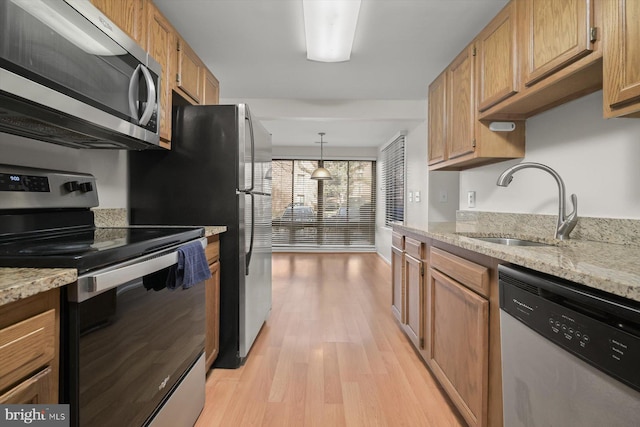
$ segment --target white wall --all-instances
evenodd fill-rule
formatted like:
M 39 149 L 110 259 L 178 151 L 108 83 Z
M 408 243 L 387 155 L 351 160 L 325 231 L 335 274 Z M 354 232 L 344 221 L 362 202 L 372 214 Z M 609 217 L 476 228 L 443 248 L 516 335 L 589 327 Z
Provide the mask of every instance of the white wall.
M 570 211 L 569 194 L 576 193 L 578 198 L 578 215 L 584 216 L 640 219 L 640 119 L 612 119 L 606 120 L 602 118 L 602 92 L 599 91 L 531 118 L 526 123 L 526 156 L 523 161 L 540 162 L 556 170 L 565 182 Z M 496 181 L 501 172 L 520 161 L 509 161 L 465 171 L 460 173 L 459 209 L 467 209 L 467 191 L 476 190 L 476 210 L 523 213 L 557 214 L 558 192 L 555 180 L 542 170 L 526 169 L 516 173 L 508 188 L 496 187 Z
M 127 159 L 125 151 L 117 150 L 81 150 L 69 148 L 7 134 L 0 133 L 0 163 L 25 166 L 89 173 L 93 174 L 96 178 L 100 205 L 101 208 L 127 208 Z
M 408 132 L 405 139 L 405 162 L 406 170 L 405 193 L 405 225 L 416 228 L 426 228 L 429 222 L 440 221 L 455 221 L 455 213 L 458 207 L 459 176 L 458 172 L 428 172 L 427 159 L 427 122 L 424 121 Z M 379 181 L 377 192 L 376 245 L 377 253 L 390 262 L 391 244 L 391 229 L 384 226 L 385 204 L 385 196 L 382 183 Z M 447 193 L 447 201 L 442 203 L 436 200 L 441 192 Z M 382 176 L 383 161 L 379 156 L 378 163 L 378 176 Z M 420 200 L 416 202 L 415 193 L 420 192 Z M 408 193 L 412 192 L 412 200 L 409 201 Z M 380 149 L 384 148 L 385 144 Z

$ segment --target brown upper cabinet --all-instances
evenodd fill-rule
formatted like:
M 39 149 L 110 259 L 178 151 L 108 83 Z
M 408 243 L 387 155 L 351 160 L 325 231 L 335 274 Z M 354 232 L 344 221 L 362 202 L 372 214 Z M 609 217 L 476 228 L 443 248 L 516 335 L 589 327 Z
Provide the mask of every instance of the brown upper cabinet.
M 482 112 L 513 95 L 518 92 L 518 80 L 516 16 L 516 2 L 510 2 L 490 23 L 479 35 L 476 40 L 477 60 L 477 83 L 478 111 Z
M 200 104 L 203 100 L 204 66 L 199 58 L 187 43 L 181 38 L 177 36 L 177 45 L 176 43 L 177 58 L 176 90 L 183 94 L 196 104 Z
M 610 0 L 604 2 L 603 9 L 604 20 L 607 24 L 603 37 L 604 75 L 603 89 L 604 107 L 604 114 L 605 118 L 616 117 L 640 117 L 640 1 L 634 0 Z
M 152 57 L 159 62 L 162 68 L 160 103 L 160 143 L 163 148 L 171 149 L 171 139 L 172 81 L 171 77 L 175 72 L 174 67 L 175 62 L 174 57 L 175 48 L 176 44 L 175 39 L 175 31 L 169 22 L 153 3 L 148 3 L 148 41 L 147 50 Z
M 146 8 L 147 6 L 147 0 L 91 0 L 91 3 L 99 9 L 112 21 L 138 43 L 142 47 L 146 47 L 146 38 L 147 34 L 146 30 L 147 16 Z
M 212 105 L 219 104 L 219 82 L 215 76 L 207 69 L 205 69 L 204 84 L 204 98 L 202 104 L 205 105 Z
M 520 158 L 524 156 L 524 122 L 517 122 L 515 130 L 510 132 L 494 132 L 489 130 L 488 123 L 483 123 L 477 120 L 476 87 L 476 68 L 477 47 L 472 43 L 458 55 L 444 72 L 429 86 L 429 105 L 428 162 L 430 170 L 459 170 L 512 158 Z
M 600 44 L 602 22 L 601 5 L 610 0 L 512 0 L 480 34 L 477 39 L 479 56 L 478 111 L 480 120 L 522 120 L 559 105 L 600 89 L 602 85 L 602 50 Z
M 429 86 L 428 97 L 428 163 L 430 165 L 444 161 L 446 157 L 446 123 L 447 116 L 446 112 L 447 104 L 446 79 L 446 72 L 442 72 Z
M 592 0 L 531 0 L 523 2 L 523 61 L 522 65 L 524 86 L 530 86 L 592 52 L 596 34 L 592 32 L 593 24 Z

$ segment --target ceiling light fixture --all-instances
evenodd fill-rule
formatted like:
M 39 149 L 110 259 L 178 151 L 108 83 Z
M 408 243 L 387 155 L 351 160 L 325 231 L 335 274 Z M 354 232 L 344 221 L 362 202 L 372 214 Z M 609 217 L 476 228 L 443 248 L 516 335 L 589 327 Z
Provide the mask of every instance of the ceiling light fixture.
M 325 167 L 320 166 L 311 174 L 311 179 L 318 180 L 331 180 L 332 178 L 331 174 Z M 320 138 L 321 154 L 320 165 L 323 165 L 323 144 L 325 143 L 323 140 L 324 132 L 319 132 Z
M 348 61 L 350 57 L 361 3 L 361 0 L 303 0 L 303 7 L 307 53 L 307 59 L 322 62 L 337 62 Z

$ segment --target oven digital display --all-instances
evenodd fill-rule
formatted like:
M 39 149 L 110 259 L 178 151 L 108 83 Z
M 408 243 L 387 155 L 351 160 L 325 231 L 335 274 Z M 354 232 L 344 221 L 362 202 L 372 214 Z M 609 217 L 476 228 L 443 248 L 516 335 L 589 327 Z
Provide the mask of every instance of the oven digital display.
M 48 177 L 44 176 L 34 176 L 18 174 L 8 174 L 0 173 L 0 191 L 10 191 L 33 192 L 50 192 L 50 189 Z

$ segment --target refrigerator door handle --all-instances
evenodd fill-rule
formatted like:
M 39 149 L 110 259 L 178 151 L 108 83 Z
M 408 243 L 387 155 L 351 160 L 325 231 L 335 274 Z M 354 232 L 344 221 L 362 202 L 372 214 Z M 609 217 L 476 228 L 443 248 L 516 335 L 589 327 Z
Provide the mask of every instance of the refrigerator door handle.
M 250 112 L 247 107 L 245 119 L 248 121 L 249 125 L 250 140 L 251 158 L 251 184 L 249 188 L 244 190 L 246 192 L 250 192 L 254 190 L 255 184 L 255 144 L 254 131 L 253 124 Z
M 249 267 L 253 250 L 254 245 L 255 225 L 255 197 L 253 193 L 249 193 L 251 201 L 251 215 L 250 236 L 249 249 L 245 257 L 246 262 L 245 271 L 245 275 L 248 276 L 249 274 Z

